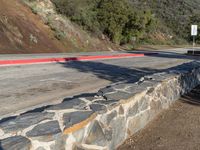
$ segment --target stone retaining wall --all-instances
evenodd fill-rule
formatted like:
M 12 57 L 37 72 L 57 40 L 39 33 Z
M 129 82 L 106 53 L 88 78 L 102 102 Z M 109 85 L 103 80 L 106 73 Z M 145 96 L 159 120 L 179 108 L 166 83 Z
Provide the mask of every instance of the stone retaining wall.
M 185 94 L 195 87 L 200 83 L 200 63 L 196 62 L 191 62 L 162 73 L 157 73 L 150 76 L 146 76 L 142 78 L 136 83 L 131 83 L 131 81 L 124 83 L 117 83 L 100 90 L 93 96 L 86 96 L 64 100 L 61 104 L 46 107 L 43 111 L 38 111 L 22 114 L 18 116 L 4 119 L 0 121 L 0 147 L 4 150 L 71 150 L 114 150 L 129 137 L 141 129 L 159 113 L 164 109 L 168 108 L 174 101 L 179 99 L 181 95 Z

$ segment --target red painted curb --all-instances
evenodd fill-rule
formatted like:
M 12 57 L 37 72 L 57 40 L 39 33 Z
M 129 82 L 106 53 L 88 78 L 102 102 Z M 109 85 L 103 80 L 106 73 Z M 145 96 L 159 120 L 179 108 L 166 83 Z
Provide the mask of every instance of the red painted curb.
M 110 55 L 94 56 L 84 56 L 76 57 L 60 58 L 45 58 L 33 59 L 29 59 L 13 60 L 0 60 L 0 66 L 3 65 L 13 65 L 28 64 L 45 63 L 60 62 L 77 61 L 92 60 L 109 59 L 121 58 L 132 57 L 142 57 L 146 55 L 144 54 L 119 54 L 117 55 Z

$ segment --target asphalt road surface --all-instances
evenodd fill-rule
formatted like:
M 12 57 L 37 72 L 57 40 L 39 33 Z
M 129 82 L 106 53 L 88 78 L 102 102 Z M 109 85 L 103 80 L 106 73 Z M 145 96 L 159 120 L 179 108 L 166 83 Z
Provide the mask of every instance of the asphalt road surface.
M 42 106 L 53 104 L 61 102 L 64 98 L 69 97 L 76 96 L 85 93 L 92 93 L 98 91 L 99 88 L 107 86 L 111 83 L 126 80 L 131 78 L 136 81 L 143 76 L 147 74 L 151 74 L 155 72 L 161 72 L 169 68 L 182 64 L 182 63 L 191 61 L 195 58 L 172 52 L 160 52 L 160 54 L 156 55 L 141 57 L 134 57 L 130 58 L 106 60 L 90 61 L 59 63 L 44 64 L 0 67 L 0 118 L 2 118 L 16 114 Z M 11 57 L 8 54 L 7 58 Z M 182 50 L 181 53 L 186 51 Z M 2 58 L 5 56 L 0 56 Z

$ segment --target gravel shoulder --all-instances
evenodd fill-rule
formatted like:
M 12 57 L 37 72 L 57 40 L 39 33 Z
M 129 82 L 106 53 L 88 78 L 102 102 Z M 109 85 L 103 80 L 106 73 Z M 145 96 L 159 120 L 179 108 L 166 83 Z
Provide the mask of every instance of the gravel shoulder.
M 199 150 L 200 148 L 200 119 L 200 87 L 197 87 L 190 93 L 184 96 L 178 101 L 173 104 L 169 109 L 164 111 L 156 118 L 144 129 L 140 131 L 126 141 L 123 145 L 118 148 L 118 150 L 176 150 Z

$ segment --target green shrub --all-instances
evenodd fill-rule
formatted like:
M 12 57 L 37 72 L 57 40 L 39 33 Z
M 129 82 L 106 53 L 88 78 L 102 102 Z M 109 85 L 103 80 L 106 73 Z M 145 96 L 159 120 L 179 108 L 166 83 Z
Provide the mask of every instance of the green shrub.
M 129 0 L 52 0 L 56 7 L 58 12 L 65 15 L 84 29 L 91 32 L 96 34 L 103 33 L 109 37 L 114 43 L 121 44 L 128 43 L 134 39 L 139 39 L 143 37 L 146 33 L 150 32 L 153 28 L 153 24 L 155 24 L 154 18 L 151 13 L 151 11 L 143 11 L 135 10 L 130 4 Z

